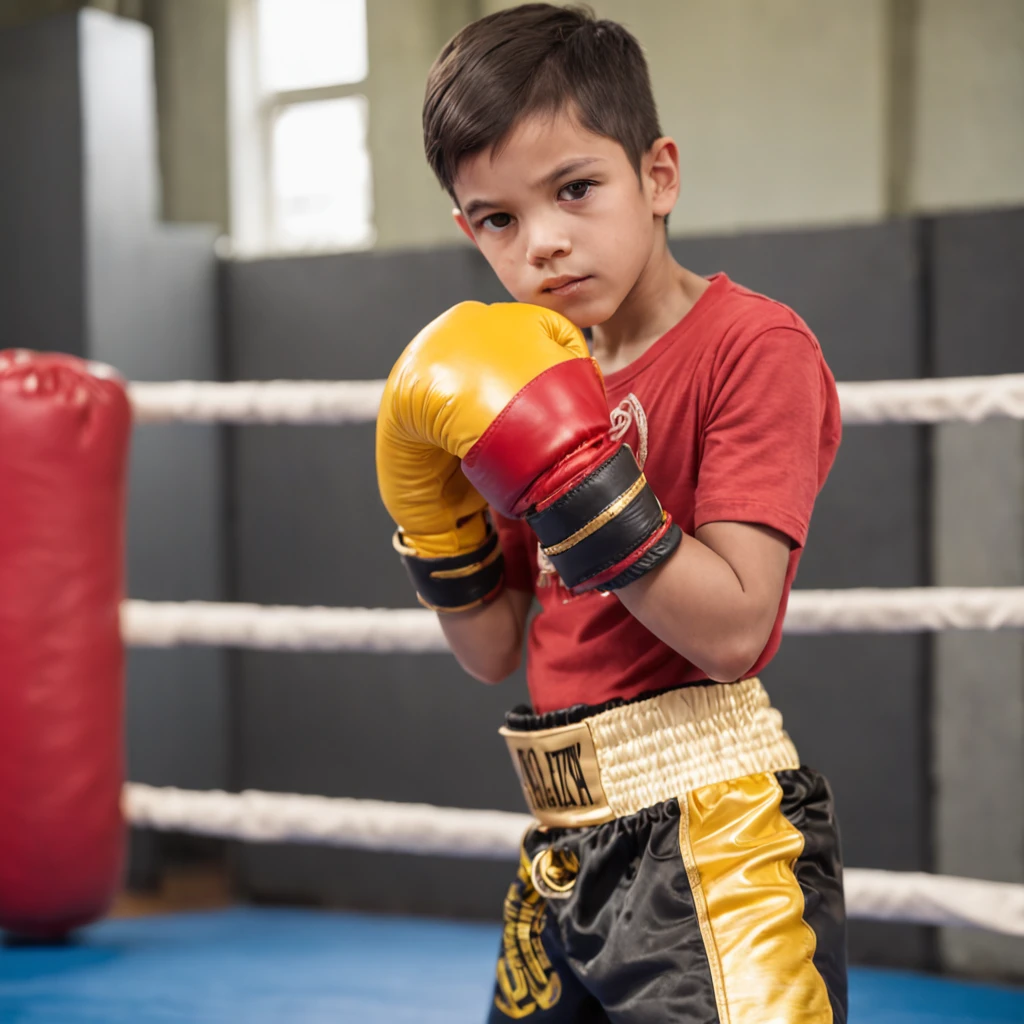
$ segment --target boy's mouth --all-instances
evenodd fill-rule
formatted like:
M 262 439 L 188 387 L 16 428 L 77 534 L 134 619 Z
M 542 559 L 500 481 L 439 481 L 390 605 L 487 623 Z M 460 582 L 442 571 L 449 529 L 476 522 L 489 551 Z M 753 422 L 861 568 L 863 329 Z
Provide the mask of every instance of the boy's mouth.
M 542 286 L 542 291 L 555 295 L 568 295 L 577 290 L 579 286 L 590 279 L 591 275 L 577 276 L 564 275 L 545 281 Z

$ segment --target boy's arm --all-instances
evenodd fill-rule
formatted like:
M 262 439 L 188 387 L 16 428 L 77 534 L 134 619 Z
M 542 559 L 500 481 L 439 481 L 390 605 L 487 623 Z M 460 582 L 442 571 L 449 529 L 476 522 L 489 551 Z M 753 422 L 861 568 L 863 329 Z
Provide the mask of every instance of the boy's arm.
M 466 611 L 439 615 L 441 626 L 450 647 L 462 667 L 472 676 L 485 683 L 497 683 L 508 677 L 520 664 L 525 626 L 533 598 L 532 584 L 537 572 L 536 564 L 531 555 L 530 532 L 521 521 L 507 518 L 492 508 L 491 518 L 500 541 L 504 559 L 504 589 L 492 603 Z
M 791 547 L 788 537 L 766 526 L 735 522 L 715 522 L 699 528 L 694 538 L 685 534 L 679 548 L 660 567 L 616 593 L 625 607 L 649 630 L 717 682 L 730 682 L 743 677 L 754 665 L 769 640 L 782 598 Z
M 727 682 L 743 677 L 767 645 L 778 611 L 789 561 L 790 540 L 781 533 L 756 524 L 723 522 L 708 524 L 697 531 L 697 537 L 685 536 L 679 548 L 662 566 L 616 593 L 624 605 L 645 627 L 716 681 Z M 499 683 L 520 665 L 524 631 L 533 595 L 523 590 L 507 589 L 492 603 L 463 612 L 438 615 L 446 640 L 463 669 L 484 683 Z
M 438 616 L 447 642 L 459 663 L 468 674 L 485 683 L 499 683 L 511 674 L 520 664 L 525 625 L 533 597 L 532 593 L 506 588 L 497 598 L 488 604 L 463 612 L 442 614 Z
M 684 535 L 679 548 L 657 569 L 618 592 L 626 608 L 652 632 L 717 681 L 735 681 L 750 672 L 769 642 L 782 600 L 791 551 L 804 545 L 815 498 L 833 459 L 840 435 L 839 410 L 834 383 L 809 333 L 783 327 L 765 332 L 753 341 L 723 353 L 710 404 L 695 497 L 696 536 Z

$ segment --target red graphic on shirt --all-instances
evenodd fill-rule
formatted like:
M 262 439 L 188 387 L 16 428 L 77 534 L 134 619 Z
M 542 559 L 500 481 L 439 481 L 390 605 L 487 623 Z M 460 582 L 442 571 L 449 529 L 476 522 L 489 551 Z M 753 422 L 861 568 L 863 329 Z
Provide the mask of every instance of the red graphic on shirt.
M 611 436 L 614 441 L 623 440 L 632 450 L 642 472 L 646 464 L 648 452 L 648 421 L 643 407 L 636 395 L 631 392 L 610 413 L 612 427 Z

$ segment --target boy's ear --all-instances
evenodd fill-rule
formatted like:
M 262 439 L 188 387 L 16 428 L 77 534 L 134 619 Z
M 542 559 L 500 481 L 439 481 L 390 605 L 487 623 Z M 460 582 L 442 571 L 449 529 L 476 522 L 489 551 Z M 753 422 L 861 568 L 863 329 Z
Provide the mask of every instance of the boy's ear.
M 652 213 L 661 216 L 667 216 L 673 208 L 677 200 L 680 188 L 679 159 L 678 147 L 671 137 L 661 137 L 652 144 L 645 157 L 646 177 L 652 190 Z
M 477 244 L 473 231 L 465 217 L 459 208 L 455 207 L 452 211 L 454 221 L 470 241 L 475 245 Z

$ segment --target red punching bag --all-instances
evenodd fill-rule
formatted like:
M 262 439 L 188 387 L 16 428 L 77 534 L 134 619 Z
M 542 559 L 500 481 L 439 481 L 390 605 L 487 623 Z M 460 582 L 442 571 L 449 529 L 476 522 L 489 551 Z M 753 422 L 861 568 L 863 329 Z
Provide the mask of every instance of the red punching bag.
M 124 385 L 110 370 L 69 356 L 0 350 L 0 928 L 29 937 L 56 938 L 105 914 L 118 888 L 123 854 L 123 823 L 119 804 L 123 779 L 123 689 L 124 655 L 118 619 L 123 589 L 124 516 L 127 455 L 131 429 L 131 411 Z

